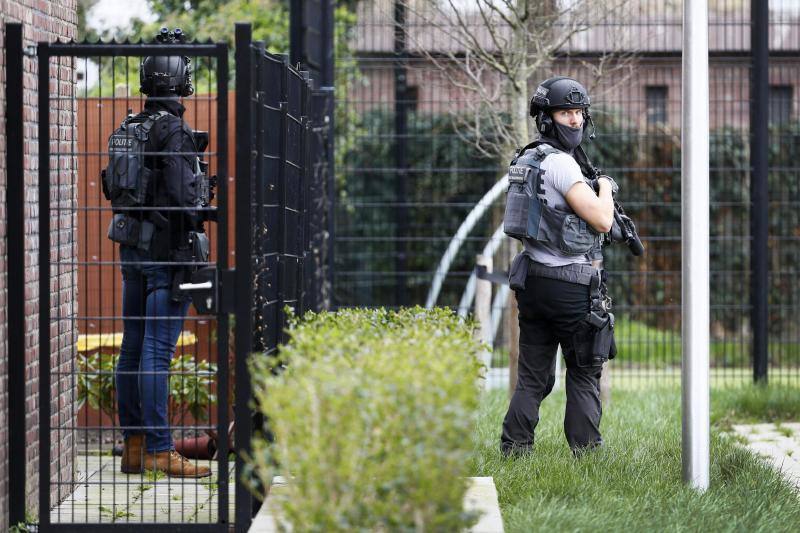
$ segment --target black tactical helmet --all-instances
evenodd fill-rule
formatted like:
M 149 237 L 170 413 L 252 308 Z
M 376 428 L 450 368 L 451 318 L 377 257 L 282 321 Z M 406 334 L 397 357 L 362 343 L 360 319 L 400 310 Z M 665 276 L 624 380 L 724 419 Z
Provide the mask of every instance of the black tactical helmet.
M 569 77 L 557 76 L 548 79 L 541 83 L 538 87 L 530 102 L 530 115 L 536 117 L 539 112 L 553 109 L 576 108 L 587 109 L 590 105 L 590 99 L 587 91 L 583 85 L 577 81 Z
M 568 77 L 558 76 L 547 79 L 539 85 L 530 102 L 530 115 L 535 118 L 539 132 L 545 135 L 551 135 L 553 123 L 550 111 L 556 109 L 571 109 L 578 108 L 583 109 L 586 120 L 584 127 L 592 121 L 588 111 L 590 104 L 590 98 L 586 89 L 580 82 Z
M 143 94 L 150 96 L 164 96 L 168 95 L 189 96 L 194 92 L 191 76 L 190 58 L 184 56 L 148 56 L 143 59 L 140 65 L 140 89 Z M 163 27 L 156 37 L 157 41 L 164 44 L 183 43 L 186 37 L 178 27 L 172 32 Z

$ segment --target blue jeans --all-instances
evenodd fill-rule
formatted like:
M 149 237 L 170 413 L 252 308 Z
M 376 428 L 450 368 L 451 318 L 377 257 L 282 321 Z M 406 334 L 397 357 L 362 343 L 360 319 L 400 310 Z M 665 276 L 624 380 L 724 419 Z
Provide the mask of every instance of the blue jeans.
M 123 338 L 115 375 L 119 422 L 125 439 L 131 435 L 144 433 L 146 437 L 146 448 L 148 453 L 174 449 L 168 417 L 169 371 L 170 365 L 189 305 L 189 299 L 174 302 L 170 296 L 171 276 L 170 267 L 158 265 L 140 265 L 142 261 L 150 261 L 149 254 L 132 247 L 120 246 L 120 257 L 122 262 L 123 294 Z

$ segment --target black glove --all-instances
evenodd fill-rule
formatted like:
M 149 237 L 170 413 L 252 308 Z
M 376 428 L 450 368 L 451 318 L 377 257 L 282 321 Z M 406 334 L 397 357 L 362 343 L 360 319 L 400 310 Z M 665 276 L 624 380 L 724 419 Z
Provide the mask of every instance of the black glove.
M 616 196 L 619 190 L 619 185 L 609 176 L 605 175 L 601 175 L 591 180 L 591 185 L 595 192 L 599 194 L 600 186 L 599 182 L 602 178 L 607 180 L 611 183 L 612 196 Z

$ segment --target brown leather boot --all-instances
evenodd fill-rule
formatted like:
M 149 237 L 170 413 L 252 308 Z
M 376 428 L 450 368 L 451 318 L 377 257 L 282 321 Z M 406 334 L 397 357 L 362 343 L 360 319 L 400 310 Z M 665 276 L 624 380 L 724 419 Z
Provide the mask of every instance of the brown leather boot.
M 199 478 L 209 476 L 211 472 L 210 468 L 203 466 L 197 466 L 174 450 L 151 453 L 146 453 L 144 457 L 144 468 L 148 470 L 159 470 L 164 472 L 170 477 Z
M 145 434 L 130 435 L 129 438 L 125 439 L 124 444 L 121 462 L 121 472 L 128 474 L 142 473 L 143 458 L 145 445 Z

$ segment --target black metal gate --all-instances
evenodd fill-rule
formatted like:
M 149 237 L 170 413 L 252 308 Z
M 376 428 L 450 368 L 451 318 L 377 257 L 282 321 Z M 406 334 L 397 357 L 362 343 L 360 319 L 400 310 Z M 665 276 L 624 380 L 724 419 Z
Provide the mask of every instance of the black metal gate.
M 229 424 L 228 313 L 225 280 L 232 278 L 228 265 L 228 118 L 227 114 L 228 49 L 226 44 L 82 44 L 40 43 L 38 49 L 39 81 L 39 324 L 40 337 L 39 530 L 108 530 L 111 524 L 139 528 L 146 522 L 150 531 L 185 529 L 227 531 L 233 519 L 230 507 L 233 484 L 237 495 L 245 490 L 229 469 Z M 169 364 L 169 430 L 185 455 L 194 444 L 196 456 L 211 455 L 209 441 L 216 447 L 215 460 L 194 460 L 209 466 L 214 474 L 204 479 L 165 478 L 145 470 L 137 474 L 122 474 L 112 446 L 121 439 L 116 417 L 115 372 L 123 356 L 122 336 L 118 331 L 128 304 L 121 302 L 117 272 L 124 259 L 105 236 L 106 219 L 111 216 L 111 206 L 100 198 L 100 176 L 91 171 L 103 167 L 108 154 L 103 143 L 125 115 L 142 109 L 143 97 L 130 96 L 130 81 L 137 79 L 139 58 L 150 55 L 185 55 L 191 59 L 198 94 L 187 100 L 186 119 L 209 130 L 210 150 L 205 154 L 211 174 L 218 175 L 216 228 L 208 230 L 213 255 L 201 266 L 213 283 L 220 281 L 218 293 L 209 292 L 209 309 L 187 316 L 151 316 L 150 285 L 142 307 L 142 331 L 149 320 L 180 326 L 176 350 Z M 96 65 L 100 81 L 90 91 L 87 81 L 84 94 L 72 78 L 73 69 L 82 62 L 85 66 Z M 170 257 L 169 268 L 187 266 Z M 144 380 L 143 365 L 137 380 Z
M 266 53 L 262 44 L 252 43 L 249 25 L 236 25 L 235 177 L 228 178 L 228 47 L 224 44 L 39 43 L 38 49 L 39 123 L 38 198 L 31 198 L 23 183 L 24 163 L 21 157 L 10 158 L 9 170 L 9 286 L 9 296 L 19 301 L 9 307 L 9 352 L 24 351 L 26 323 L 24 241 L 25 203 L 38 220 L 39 404 L 38 530 L 48 531 L 149 529 L 155 531 L 247 531 L 258 503 L 247 489 L 245 458 L 253 432 L 265 429 L 252 412 L 247 358 L 272 356 L 283 338 L 287 306 L 298 313 L 322 308 L 323 260 L 318 245 L 327 217 L 332 90 L 315 90 L 307 73 L 289 65 L 287 58 Z M 206 262 L 146 259 L 132 262 L 105 235 L 114 210 L 102 197 L 100 171 L 110 159 L 106 141 L 122 119 L 155 99 L 137 94 L 138 66 L 144 56 L 185 54 L 193 67 L 196 95 L 183 99 L 182 121 L 209 132 L 192 136 L 208 139 L 208 174 L 217 175 L 216 203 L 196 210 L 215 214 L 205 223 L 213 252 Z M 169 432 L 176 449 L 213 473 L 202 479 L 170 478 L 149 471 L 121 474 L 119 452 L 123 426 L 119 419 L 120 376 L 135 375 L 139 393 L 146 375 L 167 375 Z M 149 298 L 161 288 L 148 285 L 155 275 L 142 275 L 140 311 L 131 315 L 131 278 L 130 267 L 194 267 L 192 282 L 181 285 L 179 294 L 193 294 L 196 312 L 165 316 Z M 144 348 L 139 344 L 139 366 L 127 373 L 121 367 L 124 338 L 131 323 L 140 323 L 145 340 L 148 324 L 166 323 L 174 336 L 174 353 L 168 353 L 169 371 L 144 369 Z M 23 112 L 21 26 L 10 30 L 8 116 Z M 11 465 L 11 504 L 26 505 L 26 469 Z M 10 421 L 12 452 L 25 454 L 26 420 L 21 415 Z M 21 406 L 28 398 L 24 386 L 11 386 L 8 403 Z M 9 137 L 9 148 L 22 147 L 21 127 Z M 24 361 L 8 369 L 12 378 L 26 371 Z M 195 156 L 183 151 L 161 152 L 148 155 Z M 135 426 L 140 433 L 155 429 L 142 423 Z M 229 467 L 229 452 L 236 452 L 235 468 Z M 74 76 L 83 64 L 83 86 Z

